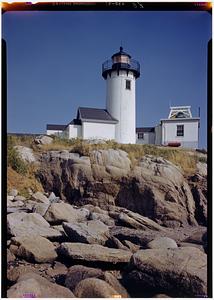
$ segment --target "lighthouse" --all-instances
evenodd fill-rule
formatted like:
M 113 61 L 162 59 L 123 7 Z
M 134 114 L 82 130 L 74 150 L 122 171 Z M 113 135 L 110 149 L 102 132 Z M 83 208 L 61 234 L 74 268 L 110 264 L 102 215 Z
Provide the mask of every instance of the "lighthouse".
M 111 59 L 103 63 L 102 68 L 102 75 L 106 82 L 106 109 L 110 115 L 118 121 L 115 127 L 115 140 L 119 143 L 136 143 L 136 98 L 135 83 L 136 79 L 140 77 L 140 65 L 137 61 L 132 59 L 128 53 L 124 52 L 122 47 L 120 47 L 120 51 L 112 55 Z

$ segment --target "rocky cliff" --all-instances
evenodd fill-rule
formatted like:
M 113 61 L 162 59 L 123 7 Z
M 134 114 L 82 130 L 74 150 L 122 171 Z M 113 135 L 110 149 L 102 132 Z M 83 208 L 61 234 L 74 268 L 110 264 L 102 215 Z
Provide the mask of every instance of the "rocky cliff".
M 206 234 L 207 210 L 206 164 L 198 161 L 195 174 L 187 175 L 181 167 L 160 156 L 146 154 L 133 163 L 127 152 L 119 149 L 93 149 L 85 156 L 71 150 L 45 150 L 35 151 L 18 147 L 19 155 L 30 164 L 36 164 L 36 177 L 43 186 L 44 192 L 28 189 L 28 194 L 24 196 L 14 189 L 9 190 L 7 200 L 8 220 L 8 251 L 7 255 L 8 271 L 8 297 L 22 297 L 26 294 L 37 297 L 126 297 L 201 297 L 207 295 L 207 266 L 206 249 L 207 245 Z
M 186 178 L 184 173 L 181 169 L 165 159 L 149 155 L 144 156 L 136 166 L 132 166 L 127 153 L 121 150 L 93 150 L 89 157 L 81 156 L 77 153 L 69 153 L 69 151 L 52 151 L 42 154 L 41 159 L 41 166 L 38 172 L 38 176 L 45 190 L 50 192 L 52 191 L 62 199 L 71 204 L 78 205 L 92 204 L 108 210 L 109 205 L 124 207 L 140 214 L 168 227 L 177 227 L 181 225 L 195 225 L 199 222 L 202 225 L 206 225 L 206 194 L 205 190 L 206 175 L 201 177 L 200 172 L 196 174 L 197 179 L 193 177 Z

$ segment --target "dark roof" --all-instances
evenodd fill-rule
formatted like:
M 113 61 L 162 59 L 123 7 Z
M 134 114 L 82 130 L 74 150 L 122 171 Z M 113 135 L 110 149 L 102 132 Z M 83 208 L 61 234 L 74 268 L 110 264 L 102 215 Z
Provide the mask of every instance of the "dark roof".
M 142 132 L 143 133 L 150 132 L 154 132 L 155 130 L 155 128 L 153 127 L 139 127 L 141 128 L 136 128 L 136 133 Z
M 84 121 L 91 121 L 105 123 L 118 123 L 118 120 L 114 119 L 105 109 L 89 108 L 85 107 L 80 107 L 78 108 L 77 119 Z
M 81 125 L 82 123 L 80 119 L 74 119 L 66 126 L 71 125 Z
M 63 125 L 51 124 L 47 124 L 46 129 L 49 130 L 64 130 L 67 126 L 68 125 Z
M 123 47 L 120 47 L 120 51 L 112 55 L 112 60 L 113 58 L 113 57 L 122 55 L 129 56 L 127 57 L 131 58 L 131 56 L 125 52 L 123 51 Z

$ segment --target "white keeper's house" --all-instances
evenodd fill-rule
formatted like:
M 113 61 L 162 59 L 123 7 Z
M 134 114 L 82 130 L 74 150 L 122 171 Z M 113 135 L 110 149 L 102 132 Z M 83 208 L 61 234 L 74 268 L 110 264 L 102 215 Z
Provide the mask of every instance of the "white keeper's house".
M 106 108 L 102 109 L 83 107 L 79 107 L 77 110 L 76 118 L 66 125 L 47 124 L 47 135 L 56 135 L 61 137 L 71 139 L 73 138 L 115 140 L 119 143 L 144 144 L 151 144 L 171 146 L 179 146 L 187 148 L 198 148 L 199 126 L 200 117 L 192 117 L 191 106 L 184 106 L 170 107 L 168 118 L 160 120 L 160 123 L 154 127 L 146 127 L 136 128 L 136 103 L 135 88 L 136 80 L 140 75 L 140 64 L 135 60 L 120 47 L 120 51 L 114 54 L 110 59 L 103 63 L 102 68 L 102 75 L 106 82 L 107 89 L 106 96 Z

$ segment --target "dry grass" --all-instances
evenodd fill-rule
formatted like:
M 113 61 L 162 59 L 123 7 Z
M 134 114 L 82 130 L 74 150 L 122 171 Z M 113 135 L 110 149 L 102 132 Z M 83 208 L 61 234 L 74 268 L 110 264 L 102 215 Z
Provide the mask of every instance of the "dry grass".
M 17 189 L 18 190 L 20 195 L 25 196 L 29 195 L 28 190 L 29 189 L 30 189 L 34 192 L 39 191 L 43 191 L 43 188 L 41 184 L 37 181 L 35 177 L 35 173 L 33 169 L 31 167 L 28 171 L 26 175 L 22 175 L 18 173 L 10 167 L 8 167 L 7 170 L 7 189 L 8 191 L 13 188 Z
M 94 144 L 90 144 L 83 140 L 78 138 L 69 140 L 56 137 L 53 137 L 54 139 L 52 143 L 47 145 L 36 145 L 33 141 L 33 137 L 12 137 L 16 145 L 22 145 L 27 146 L 33 148 L 35 152 L 40 152 L 54 150 L 59 151 L 64 150 L 68 150 L 71 152 L 76 152 L 81 155 L 90 156 L 91 151 L 95 150 L 106 149 L 119 149 L 123 150 L 127 152 L 132 163 L 132 166 L 135 166 L 141 158 L 147 154 L 162 157 L 181 167 L 186 175 L 190 175 L 195 173 L 196 168 L 196 164 L 199 159 L 195 150 L 191 155 L 189 150 L 187 150 L 180 148 L 161 147 L 153 145 L 126 144 L 119 144 L 112 140 L 105 142 L 107 143 Z

